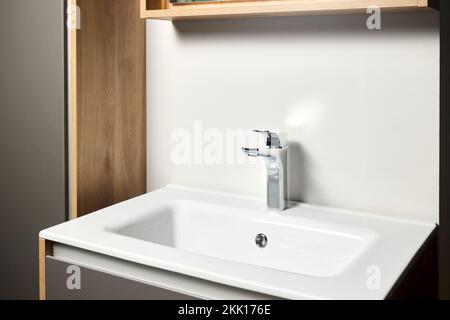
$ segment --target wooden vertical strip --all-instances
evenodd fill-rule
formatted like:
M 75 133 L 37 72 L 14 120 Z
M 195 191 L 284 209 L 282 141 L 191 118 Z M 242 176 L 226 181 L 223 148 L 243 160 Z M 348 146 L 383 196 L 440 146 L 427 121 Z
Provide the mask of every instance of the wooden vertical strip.
M 39 296 L 40 300 L 46 300 L 46 256 L 48 255 L 52 255 L 53 253 L 53 249 L 52 242 L 41 238 L 39 238 Z
M 70 151 L 70 166 L 69 170 L 70 178 L 70 217 L 73 219 L 78 217 L 78 208 L 77 175 L 77 169 L 78 165 L 77 156 L 78 151 L 77 142 L 77 114 L 78 92 L 78 56 L 77 52 L 78 48 L 77 41 L 78 40 L 77 33 L 77 29 L 73 29 L 69 31 L 70 40 L 69 62 L 70 74 L 70 80 L 71 84 L 70 91 L 70 114 L 70 141 L 69 145 Z M 70 0 L 70 5 L 75 6 L 79 5 L 77 0 Z
M 140 0 L 140 17 L 143 17 L 145 14 L 147 10 L 147 0 Z

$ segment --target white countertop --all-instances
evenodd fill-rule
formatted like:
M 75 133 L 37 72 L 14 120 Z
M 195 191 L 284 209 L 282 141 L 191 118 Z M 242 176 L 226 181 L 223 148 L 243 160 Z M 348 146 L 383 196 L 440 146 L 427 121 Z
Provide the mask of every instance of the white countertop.
M 364 213 L 299 204 L 294 204 L 282 214 L 269 211 L 261 200 L 233 195 L 191 189 L 182 187 L 169 186 L 165 188 L 127 201 L 75 220 L 45 230 L 40 233 L 41 238 L 106 255 L 235 287 L 288 299 L 384 299 L 416 253 L 435 228 L 434 223 L 404 220 Z M 259 232 L 268 236 L 268 246 L 263 249 L 257 247 L 253 241 Z

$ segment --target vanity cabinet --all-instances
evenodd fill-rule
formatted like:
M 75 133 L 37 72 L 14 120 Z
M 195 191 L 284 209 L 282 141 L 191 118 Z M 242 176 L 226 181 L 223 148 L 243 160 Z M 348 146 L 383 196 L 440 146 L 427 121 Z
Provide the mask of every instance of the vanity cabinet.
M 182 274 L 152 267 L 121 259 L 46 240 L 40 238 L 40 300 L 130 300 L 198 300 L 203 299 L 226 300 L 232 299 L 243 300 L 262 300 L 275 299 L 275 297 L 197 278 Z
M 200 299 L 217 300 L 270 300 L 282 298 L 258 292 L 225 283 L 211 281 L 184 273 L 156 267 L 101 253 L 87 250 L 71 245 L 40 239 L 40 270 L 41 274 L 40 293 L 41 299 L 53 300 L 68 299 L 102 299 L 175 300 L 196 300 Z M 416 254 L 390 291 L 375 299 L 436 299 L 437 287 L 436 252 L 437 246 L 435 229 Z M 344 299 L 352 298 L 348 296 Z

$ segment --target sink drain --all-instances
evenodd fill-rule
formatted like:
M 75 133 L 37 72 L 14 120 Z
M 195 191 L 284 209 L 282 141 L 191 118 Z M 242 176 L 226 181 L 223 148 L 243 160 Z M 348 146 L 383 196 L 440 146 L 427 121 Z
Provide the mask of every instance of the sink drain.
M 268 240 L 266 236 L 267 235 L 262 234 L 258 234 L 256 237 L 255 241 L 256 245 L 260 248 L 265 248 L 267 245 Z

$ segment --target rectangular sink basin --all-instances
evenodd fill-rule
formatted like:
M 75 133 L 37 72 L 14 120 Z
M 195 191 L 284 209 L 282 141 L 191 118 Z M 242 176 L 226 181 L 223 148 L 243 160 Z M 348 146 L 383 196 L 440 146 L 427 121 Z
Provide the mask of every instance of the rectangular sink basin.
M 434 223 L 400 220 L 387 217 L 294 203 L 283 213 L 267 210 L 262 200 L 173 186 L 165 188 L 99 211 L 88 216 L 42 231 L 40 237 L 53 241 L 102 254 L 247 290 L 282 298 L 295 299 L 382 299 L 386 297 L 404 270 L 435 227 Z M 367 284 L 375 269 L 378 273 L 379 285 L 375 287 Z
M 192 253 L 289 272 L 318 277 L 330 277 L 339 274 L 359 256 L 376 238 L 376 234 L 367 230 L 360 230 L 339 225 L 327 226 L 322 226 L 306 221 L 302 223 L 295 221 L 289 222 L 278 214 L 263 216 L 256 212 L 238 212 L 237 208 L 227 207 L 217 207 L 200 202 L 188 201 L 174 201 L 173 205 L 162 207 L 134 222 L 110 231 L 122 235 L 141 240 Z M 265 238 L 267 242 L 264 248 L 259 247 L 255 242 L 258 235 Z

